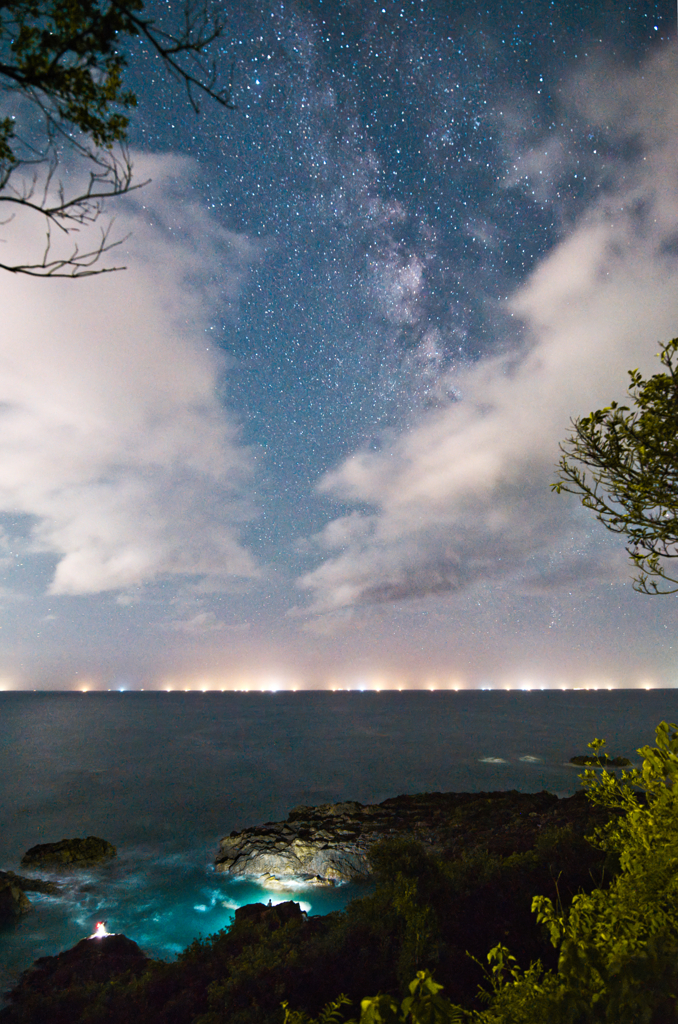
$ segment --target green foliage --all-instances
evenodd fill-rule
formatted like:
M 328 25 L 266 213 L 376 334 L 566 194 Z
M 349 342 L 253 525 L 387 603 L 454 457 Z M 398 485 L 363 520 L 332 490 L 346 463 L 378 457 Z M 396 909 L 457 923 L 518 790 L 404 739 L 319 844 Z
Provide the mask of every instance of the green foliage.
M 642 747 L 643 767 L 617 774 L 587 770 L 581 777 L 590 800 L 614 812 L 607 825 L 597 830 L 594 840 L 600 848 L 618 857 L 619 872 L 608 887 L 575 896 L 568 910 L 557 909 L 549 898 L 537 895 L 532 902 L 537 921 L 548 929 L 552 944 L 558 951 L 557 971 L 546 973 L 538 962 L 523 972 L 504 947 L 495 947 L 490 954 L 490 1009 L 478 1017 L 485 1024 L 497 1024 L 506 1020 L 534 1024 L 541 1019 L 557 1022 L 614 1022 L 618 1024 L 667 1023 L 678 1018 L 678 822 L 678 737 L 675 725 L 661 722 L 656 731 L 656 747 Z M 597 755 L 605 744 L 595 739 L 590 746 Z
M 546 929 L 557 955 L 557 966 L 548 970 L 538 958 L 525 969 L 502 942 L 495 944 L 488 954 L 482 998 L 488 1007 L 480 1009 L 458 1007 L 440 995 L 440 987 L 427 971 L 419 971 L 410 986 L 410 995 L 399 1005 L 392 996 L 383 994 L 361 1001 L 360 1024 L 559 1024 L 669 1024 L 678 1022 L 678 726 L 663 722 L 656 729 L 656 745 L 640 747 L 643 768 L 620 772 L 587 770 L 581 777 L 590 801 L 611 813 L 607 824 L 597 829 L 591 841 L 616 861 L 618 868 L 608 887 L 576 894 L 567 908 L 545 896 L 534 896 L 531 907 L 539 925 Z M 535 857 L 553 851 L 555 833 L 543 838 Z M 289 1013 L 284 1024 L 317 1024 Z M 589 746 L 600 761 L 604 740 L 594 740 Z
M 353 1018 L 344 1024 L 462 1024 L 466 1016 L 462 1008 L 456 1007 L 445 997 L 440 994 L 443 986 L 437 983 L 428 971 L 419 971 L 409 986 L 409 994 L 399 1004 L 391 995 L 383 994 L 361 1000 L 361 1009 L 359 1022 Z M 343 1018 L 341 1008 L 351 1003 L 344 995 L 327 1005 L 316 1018 L 312 1018 L 303 1011 L 291 1011 L 287 1003 L 282 1004 L 285 1011 L 284 1024 L 342 1024 Z
M 391 926 L 399 937 L 399 950 L 397 958 L 397 976 L 404 985 L 414 972 L 425 966 L 434 966 L 438 959 L 438 944 L 440 936 L 440 924 L 433 906 L 432 894 L 437 894 L 439 901 L 444 890 L 444 877 L 438 862 L 428 854 L 421 844 L 409 839 L 393 839 L 376 844 L 371 853 L 373 868 L 379 887 L 376 899 L 391 920 Z
M 409 994 L 399 1005 L 391 996 L 383 995 L 361 1000 L 360 1024 L 456 1024 L 463 1020 L 463 1010 L 454 1006 L 448 999 L 440 994 L 443 987 L 435 982 L 428 971 L 419 971 L 409 986 Z
M 593 510 L 597 518 L 611 531 L 622 534 L 627 538 L 627 550 L 635 567 L 634 588 L 641 592 L 651 594 L 676 593 L 678 581 L 667 567 L 667 561 L 678 557 L 678 382 L 676 363 L 678 337 L 661 347 L 660 358 L 666 370 L 645 380 L 637 369 L 630 371 L 632 408 L 615 402 L 584 417 L 572 421 L 573 432 L 561 447 L 563 454 L 559 464 L 559 481 L 551 486 L 557 492 L 566 491 L 580 495 L 584 506 Z
M 230 90 L 216 86 L 216 70 L 200 64 L 200 54 L 223 34 L 223 20 L 212 15 L 206 4 L 186 2 L 183 12 L 183 24 L 177 33 L 156 26 L 154 20 L 144 15 L 144 0 L 5 0 L 0 6 L 0 81 L 6 92 L 17 92 L 37 104 L 46 116 L 48 125 L 62 132 L 75 128 L 96 146 L 108 147 L 125 138 L 129 120 L 124 110 L 136 106 L 136 95 L 123 87 L 123 74 L 128 62 L 125 51 L 136 38 L 156 52 L 169 70 L 183 80 L 188 89 L 199 89 L 224 105 L 231 106 Z M 15 135 L 13 123 L 6 121 L 2 130 L 0 160 L 16 160 L 8 141 Z
M 143 0 L 118 0 L 98 3 L 86 0 L 9 0 L 0 7 L 0 77 L 8 88 L 29 94 L 56 122 L 79 129 L 98 146 L 108 147 L 125 137 L 129 119 L 114 107 L 127 108 L 136 105 L 136 96 L 122 87 L 122 73 L 127 61 L 116 45 L 120 36 L 135 36 L 139 31 L 134 17 L 143 9 Z M 9 141 L 5 139 L 4 159 L 15 160 Z
M 343 1024 L 344 1018 L 342 1007 L 351 1005 L 351 1001 L 343 993 L 334 1001 L 326 1005 L 320 1012 L 315 1020 L 304 1010 L 291 1010 L 287 1001 L 283 1001 L 282 1005 L 284 1012 L 284 1024 Z

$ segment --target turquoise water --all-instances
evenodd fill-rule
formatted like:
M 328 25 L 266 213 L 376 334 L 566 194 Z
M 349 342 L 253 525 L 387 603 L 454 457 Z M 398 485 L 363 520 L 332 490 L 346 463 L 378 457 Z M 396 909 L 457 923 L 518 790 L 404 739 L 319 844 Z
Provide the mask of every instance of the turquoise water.
M 69 948 L 104 918 L 110 931 L 123 931 L 151 955 L 172 958 L 195 937 L 227 927 L 237 906 L 250 902 L 296 898 L 311 915 L 338 909 L 365 890 L 359 886 L 271 892 L 213 871 L 219 837 L 246 826 L 285 818 L 292 806 L 351 799 L 369 803 L 407 792 L 517 789 L 527 792 L 546 789 L 564 796 L 577 789 L 577 771 L 566 762 L 595 736 L 607 737 L 610 752 L 632 756 L 638 746 L 651 741 L 658 720 L 678 720 L 678 690 L 647 691 L 525 692 L 488 691 L 376 693 L 0 693 L 0 868 L 18 871 L 22 853 L 36 843 L 92 833 L 115 843 L 119 856 L 110 864 L 77 875 L 47 874 L 64 886 L 59 898 L 32 894 L 33 910 L 15 925 L 0 931 L 0 992 L 35 958 Z

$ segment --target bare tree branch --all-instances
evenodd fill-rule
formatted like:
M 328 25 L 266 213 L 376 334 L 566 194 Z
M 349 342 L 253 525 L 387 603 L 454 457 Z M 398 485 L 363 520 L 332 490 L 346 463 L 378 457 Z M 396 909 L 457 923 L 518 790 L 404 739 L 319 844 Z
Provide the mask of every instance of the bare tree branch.
M 187 0 L 183 7 L 184 26 L 180 36 L 173 35 L 156 26 L 155 21 L 130 15 L 130 21 L 141 35 L 147 40 L 153 50 L 160 55 L 168 68 L 178 79 L 184 82 L 189 100 L 196 113 L 201 109 L 195 94 L 197 90 L 229 109 L 235 109 L 232 94 L 233 64 L 231 68 L 227 84 L 219 86 L 219 69 L 215 59 L 206 64 L 201 58 L 212 43 L 223 37 L 227 21 L 217 13 L 211 15 L 207 2 L 199 7 Z M 182 55 L 188 58 L 187 65 L 182 64 L 179 59 Z
M 46 243 L 41 262 L 33 263 L 7 264 L 0 262 L 0 269 L 13 273 L 37 277 L 64 278 L 80 278 L 108 273 L 126 269 L 127 266 L 99 267 L 98 262 L 103 255 L 125 242 L 130 235 L 109 242 L 109 236 L 113 221 L 111 220 L 105 229 L 101 231 L 99 244 L 88 251 L 81 252 L 76 243 L 68 256 L 51 259 L 51 229 L 49 225 L 46 230 Z

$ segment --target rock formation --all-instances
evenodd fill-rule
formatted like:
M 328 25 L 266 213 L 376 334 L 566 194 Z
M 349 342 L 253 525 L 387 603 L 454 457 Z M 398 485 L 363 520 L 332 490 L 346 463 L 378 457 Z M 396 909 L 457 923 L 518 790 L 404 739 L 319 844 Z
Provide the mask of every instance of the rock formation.
M 115 856 L 117 851 L 111 843 L 94 836 L 89 836 L 85 838 L 64 839 L 58 842 L 37 845 L 28 850 L 21 859 L 22 866 L 56 865 L 74 867 L 91 865 Z
M 134 941 L 121 934 L 107 936 L 100 939 L 83 939 L 72 948 L 57 955 L 39 958 L 21 977 L 18 984 L 8 995 L 11 1008 L 14 1004 L 19 1007 L 25 1001 L 33 1005 L 41 997 L 58 997 L 72 986 L 106 982 L 117 976 L 130 971 L 135 974 L 141 973 L 150 961 Z M 11 1020 L 15 1019 L 10 1009 L 0 1012 Z
M 305 917 L 305 913 L 301 909 L 300 904 L 293 901 L 286 901 L 273 906 L 259 903 L 245 905 L 235 910 L 235 923 L 241 923 L 247 921 L 266 926 L 270 931 L 281 926 L 292 920 L 302 921 Z
M 627 767 L 631 765 L 631 761 L 627 758 L 622 756 L 611 758 L 605 754 L 590 754 L 588 755 L 577 755 L 571 758 L 569 763 L 578 766 L 609 767 Z
M 10 921 L 19 917 L 30 909 L 30 901 L 26 896 L 22 888 L 5 878 L 0 878 L 0 922 Z
M 293 808 L 285 822 L 271 822 L 232 833 L 221 841 L 215 862 L 216 870 L 259 880 L 270 888 L 294 881 L 307 885 L 329 885 L 370 878 L 370 849 L 378 840 L 405 836 L 452 857 L 468 846 L 469 840 L 496 853 L 531 849 L 541 825 L 573 824 L 582 814 L 590 826 L 590 809 L 583 793 L 562 800 L 546 792 L 527 794 L 510 791 L 491 793 L 437 793 L 395 797 L 373 806 L 352 802 Z
M 48 894 L 56 894 L 60 892 L 60 887 L 54 883 L 44 880 L 17 875 L 11 871 L 0 871 L 0 921 L 13 920 L 29 910 L 31 906 L 30 901 L 26 895 L 26 891 L 35 891 Z

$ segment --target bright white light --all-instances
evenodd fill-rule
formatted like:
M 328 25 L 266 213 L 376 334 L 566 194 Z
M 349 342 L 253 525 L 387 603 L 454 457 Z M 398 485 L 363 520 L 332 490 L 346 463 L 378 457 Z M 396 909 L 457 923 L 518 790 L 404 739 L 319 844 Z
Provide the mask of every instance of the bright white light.
M 89 938 L 92 939 L 97 939 L 105 937 L 109 935 L 114 934 L 107 931 L 104 921 L 100 921 L 96 923 L 95 930 Z
M 263 681 L 263 685 L 261 687 L 261 692 L 269 691 L 274 692 L 284 689 L 286 680 L 280 676 L 272 676 Z

